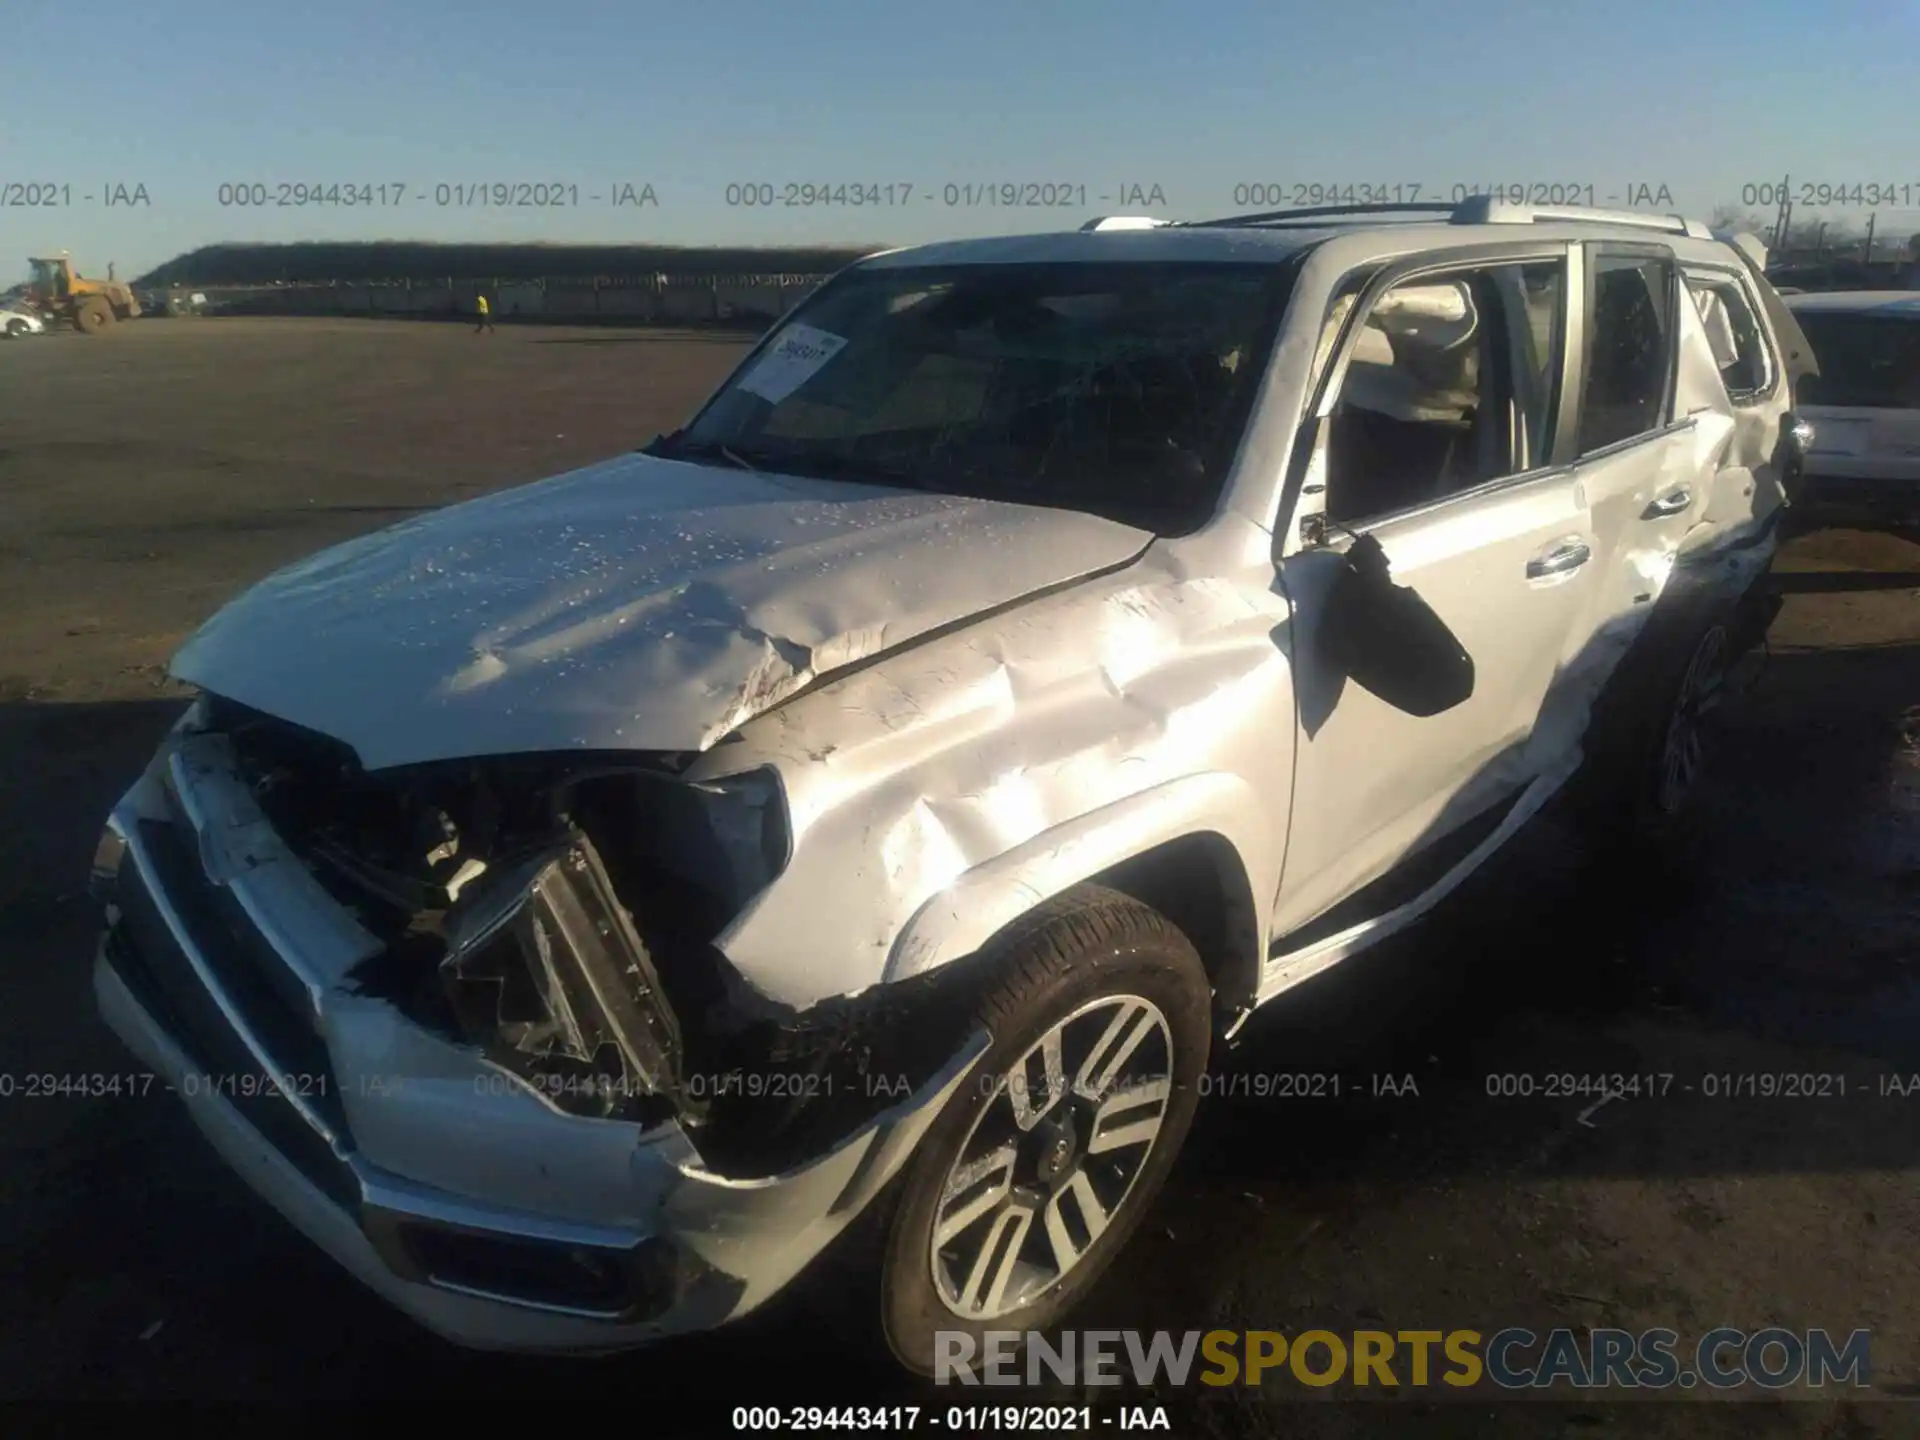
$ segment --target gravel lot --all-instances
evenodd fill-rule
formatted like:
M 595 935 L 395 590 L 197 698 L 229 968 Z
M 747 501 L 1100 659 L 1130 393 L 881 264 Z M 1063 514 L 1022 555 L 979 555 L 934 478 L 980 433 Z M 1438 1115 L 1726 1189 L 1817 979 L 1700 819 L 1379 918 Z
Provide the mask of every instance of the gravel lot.
M 1256 1019 L 1228 1064 L 1245 1093 L 1209 1101 L 1172 1186 L 1085 1320 L 1115 1328 L 1430 1329 L 1576 1326 L 1872 1329 L 1874 1393 L 1731 1405 L 1700 1401 L 1445 1401 L 1429 1393 L 1386 1405 L 1301 1403 L 1298 1385 L 1161 1396 L 1180 1435 L 1901 1435 L 1920 1434 L 1920 1099 L 1880 1093 L 1920 1073 L 1920 538 L 1834 531 L 1794 541 L 1776 572 L 1788 596 L 1761 685 L 1737 717 L 1713 786 L 1718 841 L 1708 872 L 1684 891 L 1600 883 L 1554 816 L 1411 939 L 1305 986 Z M 329 321 L 177 320 L 0 347 L 0 1077 L 0 1396 L 41 1400 L 516 1401 L 563 1396 L 570 1416 L 620 1403 L 645 1433 L 725 1433 L 734 1403 L 809 1396 L 842 1404 L 949 1402 L 839 1353 L 791 1306 L 728 1333 L 604 1362 L 505 1361 L 456 1352 L 387 1311 L 227 1176 L 168 1095 L 27 1098 L 21 1076 L 126 1072 L 133 1065 L 93 1014 L 87 973 L 97 924 L 83 887 L 98 824 L 179 706 L 163 677 L 167 655 L 223 599 L 286 561 L 406 515 L 628 449 L 682 420 L 740 355 L 738 336 Z M 1618 1073 L 1673 1076 L 1661 1099 L 1493 1099 L 1489 1076 Z M 1708 1098 L 1708 1075 L 1843 1074 L 1844 1099 Z M 1271 1074 L 1322 1071 L 1345 1078 L 1338 1101 L 1258 1098 Z M 1412 1076 L 1416 1093 L 1374 1097 L 1373 1075 Z

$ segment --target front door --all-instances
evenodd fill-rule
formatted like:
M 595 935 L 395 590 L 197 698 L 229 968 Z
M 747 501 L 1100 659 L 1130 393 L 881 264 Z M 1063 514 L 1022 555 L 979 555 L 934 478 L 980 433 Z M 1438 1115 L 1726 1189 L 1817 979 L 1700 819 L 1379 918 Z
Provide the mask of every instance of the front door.
M 1293 607 L 1299 730 L 1290 837 L 1273 923 L 1280 944 L 1347 897 L 1518 792 L 1557 758 L 1533 742 L 1537 719 L 1577 618 L 1593 599 L 1595 542 L 1576 480 L 1567 467 L 1554 467 L 1570 275 L 1565 247 L 1540 247 L 1529 257 L 1419 272 L 1369 291 L 1318 411 L 1324 454 L 1314 460 L 1326 512 L 1323 543 L 1306 543 L 1281 560 L 1281 580 Z M 1421 719 L 1396 710 L 1319 662 L 1316 638 L 1349 535 L 1370 534 L 1382 544 L 1396 583 L 1414 588 L 1449 627 L 1475 662 L 1472 697 L 1443 714 Z

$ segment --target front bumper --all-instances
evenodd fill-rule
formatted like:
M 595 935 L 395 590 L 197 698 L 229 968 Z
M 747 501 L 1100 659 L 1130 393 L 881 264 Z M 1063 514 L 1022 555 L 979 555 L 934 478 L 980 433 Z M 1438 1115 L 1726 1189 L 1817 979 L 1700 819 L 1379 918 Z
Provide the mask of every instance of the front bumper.
M 566 1115 L 506 1070 L 411 1023 L 386 1003 L 355 994 L 346 974 L 374 944 L 269 829 L 218 746 L 182 725 L 110 817 L 95 863 L 95 887 L 109 914 L 95 967 L 95 992 L 106 1023 L 184 1101 L 193 1120 L 230 1166 L 300 1231 L 385 1299 L 452 1341 L 485 1349 L 607 1351 L 712 1327 L 755 1308 L 789 1282 L 891 1179 L 987 1046 L 979 1034 L 933 1079 L 814 1162 L 772 1178 L 738 1181 L 709 1172 L 677 1123 L 651 1128 Z

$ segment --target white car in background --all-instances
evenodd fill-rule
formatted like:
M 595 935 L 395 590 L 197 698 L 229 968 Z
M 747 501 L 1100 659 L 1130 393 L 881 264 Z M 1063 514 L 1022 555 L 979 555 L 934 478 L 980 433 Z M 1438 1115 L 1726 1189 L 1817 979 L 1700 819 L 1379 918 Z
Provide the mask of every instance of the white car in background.
M 1800 415 L 1814 426 L 1814 435 L 1805 458 L 1803 513 L 1816 519 L 1898 523 L 1920 522 L 1920 291 L 1853 291 L 1794 294 L 1785 300 L 1813 347 L 1820 374 L 1803 378 L 1797 393 Z
M 9 339 L 18 339 L 45 333 L 45 323 L 39 316 L 23 308 L 17 308 L 10 305 L 0 305 L 0 333 Z

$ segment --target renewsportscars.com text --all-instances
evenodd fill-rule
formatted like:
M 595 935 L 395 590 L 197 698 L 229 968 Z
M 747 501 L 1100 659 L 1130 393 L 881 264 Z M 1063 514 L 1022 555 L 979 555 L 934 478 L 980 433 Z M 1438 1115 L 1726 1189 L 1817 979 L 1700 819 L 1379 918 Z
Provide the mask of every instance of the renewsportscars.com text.
M 1826 1330 L 1712 1328 L 1690 1341 L 1671 1329 L 1534 1330 L 1510 1326 L 1488 1334 L 1478 1330 L 1246 1331 L 1064 1331 L 1053 1337 L 1039 1332 L 989 1331 L 980 1339 L 967 1332 L 939 1332 L 936 1348 L 936 1382 L 944 1385 L 1151 1384 L 1227 1386 L 1294 1384 L 1310 1387 L 1467 1388 L 1487 1383 L 1505 1390 L 1580 1389 L 1732 1389 L 1750 1385 L 1769 1390 L 1870 1386 L 1870 1331 L 1855 1329 L 1841 1338 Z

